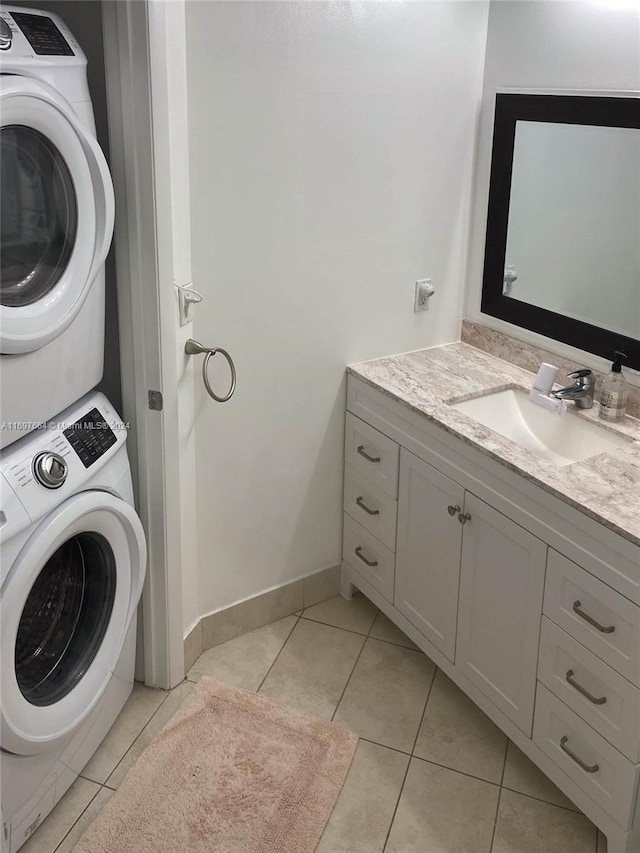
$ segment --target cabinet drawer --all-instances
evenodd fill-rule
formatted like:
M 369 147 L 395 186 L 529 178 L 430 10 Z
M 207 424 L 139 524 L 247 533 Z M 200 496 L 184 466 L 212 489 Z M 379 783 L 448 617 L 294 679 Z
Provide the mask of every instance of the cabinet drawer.
M 640 685 L 640 608 L 563 556 L 550 549 L 548 559 L 544 604 L 544 614 L 582 643 L 599 657 L 636 685 Z
M 533 741 L 580 787 L 610 815 L 623 828 L 629 828 L 633 816 L 638 766 L 633 764 L 540 683 L 538 683 L 534 724 Z
M 539 680 L 634 763 L 640 762 L 640 690 L 616 672 L 552 622 L 543 616 L 538 671 Z
M 347 411 L 345 434 L 345 462 L 350 465 L 373 481 L 385 492 L 395 498 L 397 497 L 399 445 Z
M 361 474 L 349 465 L 345 465 L 344 510 L 391 550 L 395 551 L 396 532 L 397 500 L 384 492 L 377 484 Z
M 359 572 L 376 589 L 392 604 L 393 597 L 395 562 L 395 554 L 385 546 L 363 527 L 352 519 L 349 515 L 345 514 L 344 519 L 343 552 L 343 559 Z

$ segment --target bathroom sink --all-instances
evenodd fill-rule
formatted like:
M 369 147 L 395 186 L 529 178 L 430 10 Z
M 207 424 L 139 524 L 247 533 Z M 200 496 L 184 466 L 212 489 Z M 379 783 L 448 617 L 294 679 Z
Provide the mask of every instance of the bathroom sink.
M 568 412 L 560 415 L 546 410 L 530 401 L 526 391 L 518 389 L 509 389 L 491 393 L 453 404 L 452 407 L 530 451 L 561 466 L 565 466 L 626 445 L 631 441 L 627 438 L 595 423 Z

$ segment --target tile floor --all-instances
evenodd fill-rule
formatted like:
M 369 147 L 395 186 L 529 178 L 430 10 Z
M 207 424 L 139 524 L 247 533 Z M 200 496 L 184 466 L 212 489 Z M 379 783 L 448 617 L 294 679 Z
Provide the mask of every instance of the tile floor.
M 401 632 L 362 595 L 348 602 L 338 596 L 204 652 L 187 675 L 189 679 L 169 693 L 135 685 L 132 697 L 103 744 L 59 805 L 22 849 L 24 853 L 67 853 L 116 789 L 133 763 L 203 674 L 263 694 L 322 717 L 333 719 L 355 731 L 361 737 L 348 778 L 318 848 L 318 853 L 582 853 L 605 853 L 605 843 L 594 827 L 442 672 Z

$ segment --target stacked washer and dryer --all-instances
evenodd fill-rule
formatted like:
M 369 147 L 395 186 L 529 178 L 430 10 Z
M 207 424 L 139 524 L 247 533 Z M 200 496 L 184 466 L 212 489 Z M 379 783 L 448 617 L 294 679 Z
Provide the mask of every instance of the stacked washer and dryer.
M 114 202 L 109 170 L 96 138 L 84 53 L 60 18 L 46 12 L 0 5 L 0 158 L 1 162 L 0 397 L 0 633 L 0 768 L 3 852 L 14 853 L 29 838 L 79 774 L 118 716 L 132 689 L 135 657 L 136 615 L 145 573 L 146 549 L 141 522 L 135 513 L 124 425 L 105 396 L 93 390 L 102 378 L 104 341 L 104 262 L 113 236 Z

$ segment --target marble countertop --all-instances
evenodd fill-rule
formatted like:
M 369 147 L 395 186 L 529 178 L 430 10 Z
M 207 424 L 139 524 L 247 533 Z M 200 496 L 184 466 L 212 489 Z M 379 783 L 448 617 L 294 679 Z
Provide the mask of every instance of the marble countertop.
M 632 542 L 640 547 L 640 420 L 629 417 L 605 427 L 631 439 L 622 447 L 562 467 L 531 452 L 453 408 L 452 404 L 484 394 L 510 388 L 531 389 L 534 374 L 464 343 L 456 343 L 350 365 L 348 372 L 449 432 Z M 598 416 L 598 407 L 581 412 L 570 405 L 563 417 L 580 417 L 606 425 Z

